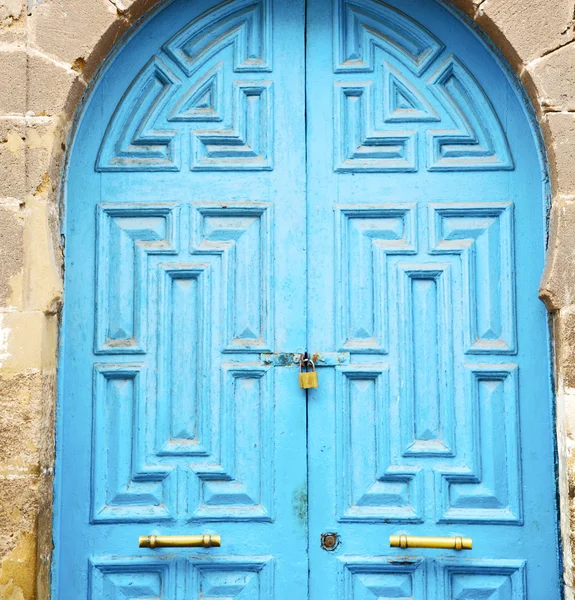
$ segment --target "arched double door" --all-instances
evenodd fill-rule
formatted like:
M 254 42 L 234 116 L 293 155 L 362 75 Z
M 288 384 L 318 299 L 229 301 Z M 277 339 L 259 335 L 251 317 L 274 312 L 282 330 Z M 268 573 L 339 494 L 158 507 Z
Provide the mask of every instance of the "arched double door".
M 433 0 L 232 0 L 227 2 L 175 0 L 156 12 L 108 61 L 81 112 L 69 161 L 66 194 L 66 280 L 61 361 L 55 520 L 54 598 L 150 600 L 371 600 L 516 600 L 559 599 L 558 543 L 547 315 L 536 294 L 544 256 L 545 166 L 523 95 L 487 46 L 449 9 Z M 298 354 L 315 353 L 320 386 L 307 392 L 298 388 Z M 221 547 L 159 547 L 164 536 L 221 535 Z M 472 549 L 421 548 L 437 542 L 429 537 Z M 399 536 L 399 547 L 390 547 L 390 536 Z

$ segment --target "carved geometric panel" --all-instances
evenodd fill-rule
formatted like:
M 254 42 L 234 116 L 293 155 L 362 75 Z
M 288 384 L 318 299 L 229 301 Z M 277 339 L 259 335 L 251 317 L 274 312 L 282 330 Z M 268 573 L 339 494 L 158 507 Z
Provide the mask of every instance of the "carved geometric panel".
M 97 244 L 96 265 L 95 344 L 94 353 L 99 354 L 141 354 L 146 351 L 147 323 L 146 313 L 148 292 L 147 267 L 148 256 L 177 254 L 176 238 L 178 209 L 176 204 L 165 203 L 149 204 L 98 204 L 96 210 Z
M 417 253 L 416 208 L 414 204 L 387 204 L 383 205 L 336 205 L 336 270 L 339 284 L 336 289 L 336 328 L 338 349 L 364 353 L 386 353 L 388 345 L 388 323 L 389 317 L 385 302 L 380 302 L 387 295 L 387 267 L 386 260 L 388 255 L 409 255 Z
M 410 69 L 417 73 L 422 71 L 443 51 L 443 44 L 427 30 L 405 14 L 385 3 L 372 0 L 334 0 L 334 38 L 335 60 L 334 71 L 338 73 L 355 72 L 373 72 L 375 68 L 376 47 L 382 49 L 410 65 Z
M 96 364 L 94 369 L 93 414 L 92 522 L 140 522 L 181 518 L 196 521 L 273 520 L 273 444 L 274 416 L 272 370 L 255 362 L 221 363 L 221 352 L 257 352 L 268 347 L 273 322 L 269 273 L 271 250 L 269 204 L 231 201 L 225 204 L 203 203 L 188 206 L 189 228 L 175 218 L 181 207 L 169 204 L 99 205 L 97 209 L 98 234 L 97 305 L 96 336 L 101 353 L 143 354 L 141 363 Z M 184 232 L 190 241 L 180 249 L 176 243 Z M 107 342 L 113 331 L 114 343 Z
M 169 467 L 160 468 L 146 464 L 146 428 L 147 416 L 145 396 L 146 389 L 145 370 L 141 364 L 96 364 L 94 370 L 93 410 L 92 469 L 92 522 L 98 523 L 129 521 L 159 521 L 172 519 L 174 515 L 174 498 L 166 479 L 170 471 Z
M 400 263 L 396 266 L 398 310 L 400 358 L 399 366 L 404 384 L 402 392 L 401 413 L 402 456 L 438 456 L 453 457 L 455 453 L 454 443 L 455 425 L 453 388 L 453 343 L 451 293 L 451 271 L 449 265 L 441 263 Z
M 358 364 L 336 369 L 337 456 L 341 481 L 338 487 L 338 517 L 340 521 L 383 522 L 420 522 L 432 518 L 439 523 L 522 523 L 521 455 L 518 411 L 517 366 L 485 360 L 486 364 L 467 364 L 477 354 L 495 357 L 516 352 L 515 297 L 513 287 L 512 203 L 438 203 L 417 207 L 411 204 L 336 206 L 336 329 L 339 348 L 356 354 L 371 353 L 386 359 L 386 363 Z M 433 515 L 428 513 L 422 498 L 435 498 Z
M 274 558 L 270 556 L 216 556 L 199 555 L 188 557 L 171 554 L 156 558 L 138 556 L 116 557 L 103 557 L 90 560 L 89 581 L 89 598 L 97 600 L 267 600 L 275 597 L 274 582 Z
M 185 27 L 146 65 L 129 85 L 110 120 L 102 142 L 96 163 L 97 171 L 180 171 L 183 144 L 190 144 L 190 169 L 197 171 L 230 170 L 238 171 L 269 170 L 273 169 L 273 102 L 271 81 L 253 80 L 237 80 L 235 73 L 271 71 L 271 13 L 270 0 L 238 0 L 204 13 Z M 231 50 L 234 58 L 224 60 Z
M 526 596 L 525 572 L 525 562 L 517 560 L 470 560 L 465 562 L 449 563 L 445 561 L 438 560 L 438 598 L 449 598 L 453 600 L 473 600 L 477 599 L 502 600 L 524 600 Z
M 334 44 L 336 49 L 335 80 L 335 146 L 334 167 L 337 172 L 410 172 L 419 170 L 418 159 L 423 156 L 428 171 L 485 170 L 505 170 L 514 167 L 505 133 L 493 105 L 475 78 L 452 54 L 437 65 L 431 75 L 426 74 L 444 49 L 431 33 L 400 11 L 384 3 L 373 0 L 335 0 Z M 368 72 L 368 77 L 361 81 L 341 80 L 341 73 Z M 421 154 L 419 147 L 424 145 L 426 150 Z
M 271 71 L 271 0 L 235 0 L 237 1 L 223 3 L 212 10 L 203 13 L 187 25 L 163 47 L 166 52 L 190 77 L 203 64 L 229 46 L 233 47 L 233 72 Z
M 511 202 L 498 203 L 430 203 L 429 208 L 430 253 L 436 255 L 461 255 L 465 293 L 465 350 L 467 354 L 516 354 L 516 326 L 514 281 L 513 206 Z
M 273 517 L 273 468 L 274 418 L 272 369 L 248 363 L 223 363 L 222 368 L 221 453 L 218 463 L 197 461 L 190 466 L 196 476 L 191 476 L 190 503 L 196 505 L 191 512 L 189 520 L 230 520 L 271 521 Z
M 159 307 L 159 326 L 156 340 L 158 348 L 157 391 L 159 401 L 157 405 L 157 456 L 177 455 L 192 456 L 207 456 L 210 451 L 210 380 L 209 376 L 210 358 L 210 322 L 214 317 L 210 311 L 212 295 L 210 278 L 211 268 L 210 264 L 194 263 L 171 263 L 158 265 Z
M 132 557 L 117 560 L 101 559 L 91 561 L 89 576 L 89 599 L 94 600 L 176 600 L 179 595 L 176 589 L 175 564 L 166 560 L 150 558 Z
M 233 119 L 228 129 L 198 129 L 191 132 L 192 140 L 192 148 L 191 169 L 199 171 L 220 170 L 269 170 L 273 169 L 272 158 L 272 144 L 271 133 L 268 129 L 268 123 L 272 122 L 272 83 L 266 81 L 255 83 L 235 81 L 233 90 L 234 102 Z
M 180 171 L 180 137 L 177 131 L 159 124 L 176 88 L 180 87 L 181 81 L 160 57 L 153 57 L 141 71 L 125 93 L 116 109 L 104 136 L 97 159 L 97 171 L 132 171 L 136 170 L 157 171 Z
M 340 589 L 338 597 L 342 600 L 362 600 L 421 599 L 426 598 L 426 576 L 424 560 L 416 558 L 410 558 L 400 563 L 381 557 L 365 557 L 345 556 L 340 558 L 340 568 L 343 578 L 343 584 Z
M 187 598 L 202 600 L 233 600 L 271 600 L 274 596 L 273 557 L 251 557 L 247 558 L 239 557 L 219 557 L 208 560 L 200 559 L 191 559 L 191 572 L 189 581 Z
M 378 365 L 362 366 L 341 367 L 336 369 L 336 422 L 338 472 L 341 478 L 338 484 L 338 520 L 344 522 L 354 521 L 369 522 L 421 522 L 423 518 L 422 472 L 419 466 L 400 465 L 394 450 L 397 446 L 390 433 L 397 429 L 397 419 L 391 409 L 388 368 Z
M 223 206 L 219 203 L 194 203 L 192 210 L 192 231 L 191 250 L 194 255 L 214 255 L 221 256 L 225 282 L 221 297 L 225 299 L 227 319 L 224 330 L 224 352 L 260 352 L 271 351 L 273 319 L 273 309 L 269 277 L 271 265 L 271 205 L 263 203 L 231 202 Z
M 521 476 L 518 393 L 517 384 L 517 365 L 490 365 L 466 365 L 466 373 L 468 381 L 467 389 L 471 399 L 466 412 L 472 420 L 471 445 L 470 462 L 462 470 L 452 468 L 442 474 L 442 488 L 438 500 L 439 522 L 522 523 Z

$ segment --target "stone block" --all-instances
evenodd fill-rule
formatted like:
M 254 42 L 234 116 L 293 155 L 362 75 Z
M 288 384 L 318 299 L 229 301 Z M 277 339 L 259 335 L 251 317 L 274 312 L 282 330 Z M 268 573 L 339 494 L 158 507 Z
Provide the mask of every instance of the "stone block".
M 567 307 L 575 303 L 575 287 L 573 283 L 575 279 L 575 196 L 560 196 L 555 198 L 552 204 L 550 219 L 549 243 L 544 271 L 540 287 L 539 294 L 549 310 L 554 311 Z
M 35 492 L 30 482 L 25 480 L 11 481 L 2 481 L 0 487 L 0 507 L 5 503 L 12 513 L 5 515 L 0 510 L 0 546 L 2 550 L 2 558 L 0 562 L 0 598 L 7 600 L 34 600 L 35 596 L 37 542 L 35 532 L 35 523 L 33 518 L 36 512 L 35 502 Z M 17 518 L 23 503 L 27 519 Z M 27 499 L 31 501 L 26 505 L 22 501 Z
M 55 188 L 53 181 L 59 181 L 60 165 L 53 165 L 54 159 L 54 153 L 61 154 L 61 145 L 63 141 L 57 119 L 46 118 L 28 119 L 25 132 L 26 140 L 26 193 L 36 194 L 48 199 Z
M 558 385 L 559 389 L 569 391 L 575 390 L 575 308 L 570 307 L 565 309 L 560 310 L 555 317 L 556 321 L 556 331 L 559 335 L 555 338 L 556 362 L 556 369 L 558 377 Z M 575 441 L 575 395 L 571 395 L 564 405 L 564 415 L 567 437 L 571 442 Z M 575 481 L 575 467 L 572 472 Z
M 70 65 L 79 59 L 87 60 L 105 32 L 109 29 L 118 18 L 117 9 L 109 0 L 51 0 L 36 4 L 33 9 L 29 18 L 30 41 L 33 47 Z
M 24 222 L 19 202 L 0 204 L 0 248 L 2 248 L 2 261 L 0 261 L 0 306 L 18 308 L 22 306 L 22 275 L 24 264 Z
M 0 0 L 0 23 L 4 25 L 8 25 L 21 18 L 25 10 L 23 0 Z
M 575 111 L 575 42 L 560 48 L 528 65 L 528 70 L 537 89 L 538 98 L 542 107 L 563 111 Z
M 0 50 L 0 81 L 3 83 L 0 86 L 0 114 L 5 114 L 24 115 L 26 111 L 27 96 L 26 95 L 26 67 L 27 61 L 25 49 L 15 45 L 14 49 Z
M 37 371 L 30 371 L 7 376 L 0 376 L 0 457 L 0 471 L 4 471 L 6 475 L 39 474 L 39 447 L 42 442 L 40 437 L 47 432 L 42 430 L 43 379 L 42 374 Z
M 10 119 L 0 119 L 0 197 L 24 198 L 26 191 L 26 153 L 25 149 L 26 141 L 25 125 L 23 121 Z
M 71 91 L 76 90 L 75 98 L 71 101 L 76 107 L 85 89 L 83 82 L 78 86 L 74 85 L 80 77 L 79 73 L 61 63 L 57 63 L 47 57 L 33 51 L 29 55 L 28 66 L 29 79 L 27 112 L 37 115 L 55 115 L 65 112 L 65 108 L 68 104 Z
M 545 135 L 549 158 L 552 186 L 555 194 L 575 195 L 575 113 L 547 113 L 541 122 Z
M 526 64 L 548 52 L 574 39 L 573 22 L 574 5 L 572 0 L 555 0 L 551 3 L 547 0 L 486 0 L 480 6 L 476 19 L 478 23 L 500 47 L 515 66 L 519 63 Z
M 28 197 L 24 210 L 25 216 L 24 244 L 25 248 L 25 260 L 23 288 L 24 305 L 27 310 L 39 310 L 46 313 L 50 313 L 58 310 L 62 296 L 62 281 L 57 220 L 57 206 L 37 196 Z
M 43 349 L 46 335 L 52 335 L 46 330 L 47 324 L 46 316 L 40 311 L 19 312 L 13 311 L 0 312 L 0 365 L 5 375 L 18 373 L 31 369 L 41 370 L 43 366 Z

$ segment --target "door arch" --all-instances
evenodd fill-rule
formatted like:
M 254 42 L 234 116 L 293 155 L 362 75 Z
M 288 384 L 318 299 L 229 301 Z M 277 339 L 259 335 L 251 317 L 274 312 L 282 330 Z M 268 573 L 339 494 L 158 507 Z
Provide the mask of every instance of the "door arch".
M 77 129 L 68 169 L 66 226 L 67 256 L 59 467 L 57 487 L 55 593 L 73 589 L 97 598 L 113 595 L 271 598 L 337 596 L 473 597 L 486 592 L 512 598 L 558 595 L 557 543 L 551 411 L 545 313 L 536 292 L 543 261 L 543 185 L 538 143 L 516 86 L 489 51 L 457 18 L 435 2 L 387 3 L 366 0 L 295 2 L 240 0 L 230 2 L 170 3 L 128 40 L 95 84 Z M 395 534 L 474 537 L 475 550 L 463 560 L 455 551 L 389 550 L 386 538 Z M 223 548 L 178 551 L 137 549 L 139 535 L 222 534 Z M 290 359 L 304 350 L 321 353 L 320 388 L 309 393 L 307 409 Z M 332 554 L 318 543 L 325 532 L 337 532 L 342 542 Z M 529 546 L 536 532 L 546 551 Z

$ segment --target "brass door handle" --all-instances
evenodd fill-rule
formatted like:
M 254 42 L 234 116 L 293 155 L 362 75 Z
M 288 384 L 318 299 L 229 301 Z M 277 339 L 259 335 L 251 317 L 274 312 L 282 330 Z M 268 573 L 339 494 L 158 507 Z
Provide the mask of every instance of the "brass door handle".
M 160 536 L 152 535 L 139 537 L 139 547 L 147 548 L 174 547 L 201 547 L 208 548 L 221 546 L 221 535 L 206 535 L 192 535 L 170 536 Z
M 415 536 L 399 535 L 391 535 L 389 539 L 390 547 L 411 548 L 435 548 L 461 550 L 472 550 L 472 538 L 456 536 L 454 537 Z

